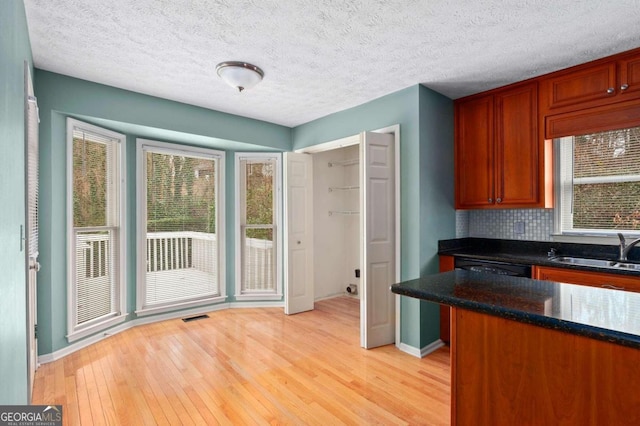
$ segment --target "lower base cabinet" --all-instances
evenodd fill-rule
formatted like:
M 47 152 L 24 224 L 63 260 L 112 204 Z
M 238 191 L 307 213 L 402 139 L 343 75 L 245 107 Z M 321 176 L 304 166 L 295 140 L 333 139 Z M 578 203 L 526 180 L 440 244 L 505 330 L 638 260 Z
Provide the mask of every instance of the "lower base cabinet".
M 636 390 L 640 379 L 640 350 L 572 334 L 453 307 L 451 348 L 452 388 L 452 425 L 640 425 L 640 393 Z
M 640 279 L 636 277 L 606 273 L 586 271 L 540 266 L 533 266 L 533 278 L 543 280 L 560 282 L 607 288 L 628 291 L 640 292 Z

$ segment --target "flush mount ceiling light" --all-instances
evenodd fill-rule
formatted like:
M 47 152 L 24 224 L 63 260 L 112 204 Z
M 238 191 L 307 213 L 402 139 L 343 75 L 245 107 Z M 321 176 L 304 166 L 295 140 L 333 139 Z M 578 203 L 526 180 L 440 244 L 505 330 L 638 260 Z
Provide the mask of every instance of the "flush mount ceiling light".
M 241 92 L 252 87 L 262 80 L 264 73 L 259 67 L 245 62 L 237 61 L 228 61 L 218 64 L 216 67 L 217 74 L 228 84 Z

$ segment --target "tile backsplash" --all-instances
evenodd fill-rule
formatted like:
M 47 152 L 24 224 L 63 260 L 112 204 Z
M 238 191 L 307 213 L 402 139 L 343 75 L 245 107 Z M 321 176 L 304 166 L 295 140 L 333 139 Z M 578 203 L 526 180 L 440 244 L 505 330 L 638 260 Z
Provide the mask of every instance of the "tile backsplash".
M 521 240 L 550 241 L 553 230 L 553 209 L 507 209 L 503 210 L 456 210 L 456 238 L 472 237 Z

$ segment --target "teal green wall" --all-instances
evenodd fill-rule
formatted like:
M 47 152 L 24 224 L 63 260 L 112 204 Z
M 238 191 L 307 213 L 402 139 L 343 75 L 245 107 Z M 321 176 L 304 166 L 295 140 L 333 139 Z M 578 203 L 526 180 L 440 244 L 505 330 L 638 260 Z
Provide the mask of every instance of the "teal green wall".
M 233 295 L 235 288 L 234 152 L 259 150 L 284 151 L 301 148 L 371 130 L 399 124 L 401 137 L 401 279 L 411 279 L 434 269 L 438 238 L 452 238 L 455 233 L 455 218 L 452 201 L 453 164 L 452 101 L 420 85 L 414 86 L 361 105 L 291 129 L 273 124 L 214 111 L 114 88 L 36 69 L 36 88 L 40 106 L 41 182 L 41 263 L 39 305 L 40 353 L 52 353 L 68 345 L 66 338 L 66 157 L 66 117 L 70 116 L 127 134 L 128 228 L 127 302 L 130 319 L 134 317 L 136 270 L 135 258 L 136 244 L 135 137 L 141 137 L 226 150 L 226 274 L 227 295 Z M 401 306 L 401 342 L 419 348 L 437 339 L 438 321 L 436 306 L 402 297 Z
M 453 238 L 455 234 L 455 216 L 453 205 L 453 101 L 421 85 L 416 85 L 350 109 L 321 118 L 293 129 L 293 148 L 297 149 L 400 123 L 401 194 L 401 280 L 416 278 L 422 273 L 437 272 L 437 240 L 441 238 Z M 415 299 L 401 297 L 401 342 L 416 348 L 420 348 L 438 339 L 439 321 L 437 305 L 420 302 Z
M 234 152 L 239 151 L 287 151 L 291 149 L 291 129 L 270 123 L 241 117 L 123 90 L 41 70 L 36 70 L 36 92 L 38 96 L 41 120 L 40 127 L 40 180 L 41 184 L 40 217 L 41 235 L 40 246 L 42 270 L 39 276 L 39 352 L 43 354 L 57 351 L 68 345 L 66 337 L 66 289 L 67 285 L 66 226 L 66 117 L 70 116 L 126 134 L 128 226 L 127 304 L 131 319 L 136 306 L 135 291 L 136 275 L 135 242 L 136 220 L 136 164 L 135 137 L 140 137 L 224 150 L 226 154 L 226 245 L 227 255 L 226 286 L 228 295 L 233 295 L 235 290 L 234 245 Z
M 304 124 L 293 129 L 293 149 L 298 149 L 358 134 L 363 131 L 375 130 L 396 124 L 400 124 L 401 190 L 401 209 L 402 213 L 401 228 L 401 252 L 402 256 L 401 277 L 404 280 L 418 277 L 420 269 L 419 236 L 416 231 L 419 227 L 419 152 L 418 85 L 379 98 L 359 106 Z
M 420 85 L 419 99 L 420 111 L 420 223 L 420 275 L 437 273 L 439 269 L 437 250 L 438 240 L 455 238 L 454 179 L 454 154 L 453 149 L 454 113 L 453 102 L 448 98 L 432 91 Z M 439 324 L 439 305 L 428 302 L 418 302 L 420 306 L 420 347 L 424 347 L 439 338 L 439 328 L 434 328 L 432 324 Z
M 32 60 L 24 6 L 22 0 L 3 0 L 0 4 L 0 127 L 1 131 L 0 148 L 0 231 L 0 405 L 26 404 L 29 400 L 28 391 L 27 341 L 28 337 L 26 322 L 27 317 L 25 253 L 21 248 L 20 227 L 25 225 L 25 97 L 24 64 L 26 60 L 30 67 Z

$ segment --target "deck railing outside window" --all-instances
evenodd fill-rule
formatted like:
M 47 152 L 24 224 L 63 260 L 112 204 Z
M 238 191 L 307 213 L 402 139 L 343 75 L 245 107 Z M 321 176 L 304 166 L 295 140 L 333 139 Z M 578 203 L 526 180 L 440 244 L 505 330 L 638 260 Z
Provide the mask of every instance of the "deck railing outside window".
M 164 274 L 168 277 L 173 271 L 181 270 L 187 273 L 191 270 L 193 280 L 189 280 L 184 290 L 186 296 L 193 290 L 188 288 L 189 282 L 195 285 L 201 273 L 217 275 L 216 233 L 186 232 L 167 232 L 147 233 L 146 253 L 146 269 L 148 274 L 160 277 Z M 77 255 L 78 270 L 85 276 L 83 282 L 86 287 L 79 290 L 89 294 L 104 291 L 109 288 L 105 278 L 108 273 L 108 266 L 105 262 L 110 238 L 108 233 L 78 234 Z M 255 289 L 273 289 L 272 274 L 260 273 L 272 267 L 273 242 L 264 240 L 248 238 L 245 241 L 249 261 L 247 267 L 247 272 L 255 283 L 257 276 L 263 276 L 265 281 L 257 284 Z M 153 289 L 155 283 L 166 283 L 166 280 L 148 280 L 147 286 L 152 286 L 149 290 L 160 300 L 166 298 L 161 294 L 166 285 L 160 285 Z M 176 285 L 185 284 L 176 282 L 173 288 L 166 292 L 176 295 Z

